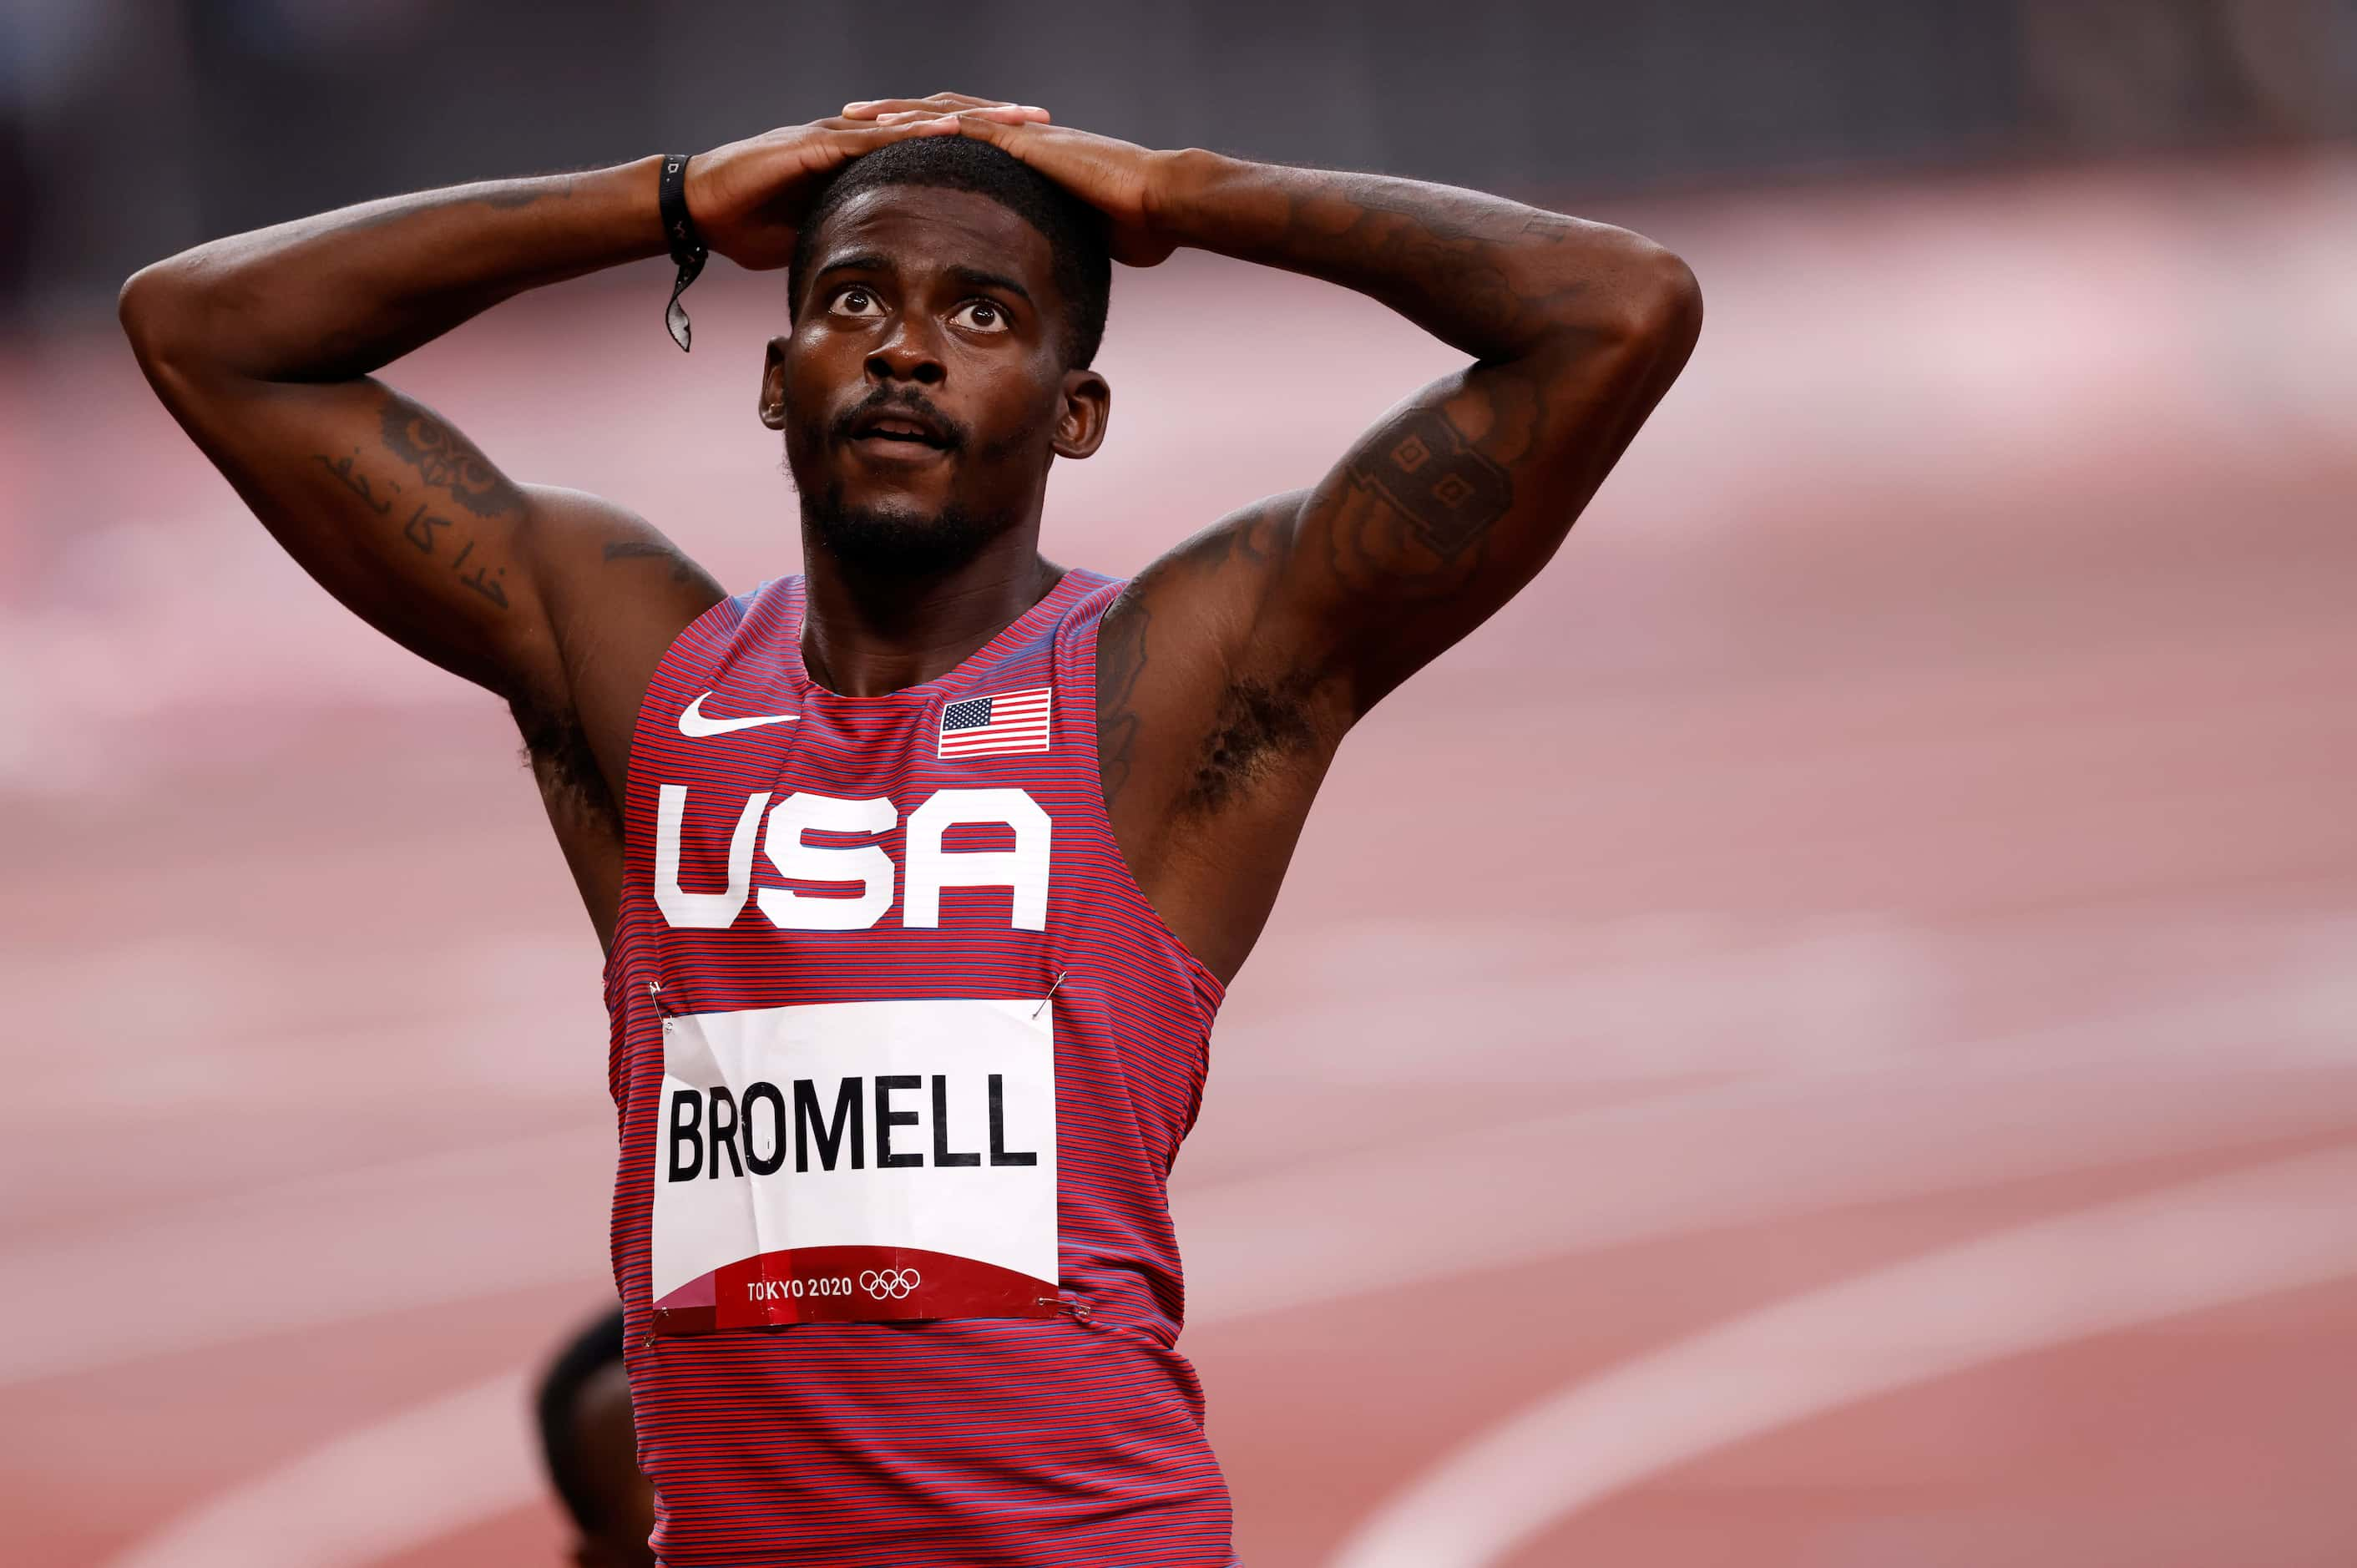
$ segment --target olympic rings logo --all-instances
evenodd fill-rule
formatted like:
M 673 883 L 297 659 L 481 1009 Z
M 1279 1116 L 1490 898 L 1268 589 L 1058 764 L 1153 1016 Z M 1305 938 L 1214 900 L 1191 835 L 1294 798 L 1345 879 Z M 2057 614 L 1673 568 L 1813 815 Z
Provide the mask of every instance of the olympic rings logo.
M 859 1281 L 862 1291 L 880 1299 L 899 1300 L 906 1297 L 921 1284 L 921 1277 L 915 1269 L 868 1270 L 861 1274 Z

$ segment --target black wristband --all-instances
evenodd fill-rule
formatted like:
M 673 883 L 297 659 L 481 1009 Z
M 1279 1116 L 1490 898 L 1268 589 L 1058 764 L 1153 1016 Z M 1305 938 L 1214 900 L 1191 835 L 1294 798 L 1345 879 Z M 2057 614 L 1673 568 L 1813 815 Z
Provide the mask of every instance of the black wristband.
M 692 155 L 664 155 L 659 181 L 659 212 L 669 242 L 671 256 L 678 269 L 664 318 L 671 336 L 683 352 L 690 349 L 692 332 L 688 317 L 679 297 L 700 274 L 709 252 L 697 232 L 688 210 L 684 190 L 686 168 Z

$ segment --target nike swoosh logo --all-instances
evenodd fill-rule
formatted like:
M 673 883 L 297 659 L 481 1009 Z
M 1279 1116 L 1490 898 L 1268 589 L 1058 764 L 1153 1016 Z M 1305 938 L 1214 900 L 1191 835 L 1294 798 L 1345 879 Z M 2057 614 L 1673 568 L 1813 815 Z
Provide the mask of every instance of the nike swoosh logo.
M 678 726 L 682 734 L 692 738 L 704 738 L 781 722 L 791 722 L 798 718 L 798 714 L 758 715 L 726 719 L 706 717 L 701 713 L 702 703 L 713 693 L 708 691 L 693 701 L 680 714 Z

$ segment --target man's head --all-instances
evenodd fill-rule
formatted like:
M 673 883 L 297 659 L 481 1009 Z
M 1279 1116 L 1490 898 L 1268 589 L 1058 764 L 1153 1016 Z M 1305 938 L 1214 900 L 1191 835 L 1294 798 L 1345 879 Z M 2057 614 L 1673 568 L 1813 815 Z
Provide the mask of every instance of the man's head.
M 648 1542 L 653 1525 L 653 1487 L 638 1468 L 632 1410 L 623 1361 L 623 1318 L 619 1309 L 595 1319 L 564 1348 L 543 1377 L 536 1397 L 538 1424 L 551 1480 L 581 1534 L 572 1555 L 580 1568 L 653 1568 L 655 1559 Z
M 951 569 L 1038 513 L 1053 456 L 1085 457 L 1103 441 L 1110 389 L 1089 368 L 1103 335 L 1111 274 L 1105 224 L 1096 211 L 1011 156 L 980 141 L 944 135 L 898 142 L 846 164 L 813 200 L 789 270 L 791 334 L 771 341 L 761 397 L 763 422 L 781 431 L 813 545 L 864 571 L 914 575 Z

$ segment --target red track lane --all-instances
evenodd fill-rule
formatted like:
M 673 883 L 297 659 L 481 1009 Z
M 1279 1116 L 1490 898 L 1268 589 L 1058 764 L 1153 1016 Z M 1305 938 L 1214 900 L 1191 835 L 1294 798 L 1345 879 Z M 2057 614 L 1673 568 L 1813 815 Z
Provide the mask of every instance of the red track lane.
M 1173 1184 L 1213 1423 L 1253 1568 L 1308 1568 L 1519 1412 L 1753 1313 L 1958 1246 L 2320 1151 L 2357 1148 L 2357 320 L 2345 303 L 2357 164 L 2344 160 L 1724 199 L 1626 214 L 1695 262 L 1712 310 L 1698 360 L 1558 560 L 1520 602 L 1380 710 L 1345 748 L 1275 918 L 1215 1036 L 1212 1090 Z M 99 334 L 7 350 L 0 401 L 32 421 L 0 551 L 0 805 L 10 826 L 0 966 L 14 1003 L 0 1123 L 0 1285 L 16 1306 L 0 1359 L 0 1509 L 26 1561 L 165 1563 L 253 1496 L 296 1498 L 319 1455 L 402 1431 L 401 1416 L 533 1362 L 600 1297 L 608 1162 L 596 953 L 498 706 L 382 644 L 298 577 L 149 401 L 120 346 Z M 2345 1496 L 2357 1278 L 2023 1349 L 1727 1443 L 1558 1516 L 1501 1564 L 2341 1564 L 2357 1556 Z M 1307 283 L 1186 260 L 1121 283 L 1105 369 L 1122 394 L 1108 451 L 1058 476 L 1048 551 L 1118 571 L 1252 495 L 1297 484 L 1446 356 L 1377 309 Z M 737 587 L 791 568 L 790 498 L 744 403 L 772 280 L 715 276 L 692 360 L 654 330 L 651 276 L 521 302 L 396 371 L 522 476 L 607 491 L 651 515 Z M 326 1556 L 264 1540 L 239 1562 L 415 1565 L 556 1562 L 557 1521 L 515 1467 L 473 1510 Z M 522 1423 L 454 1436 L 521 1465 Z

